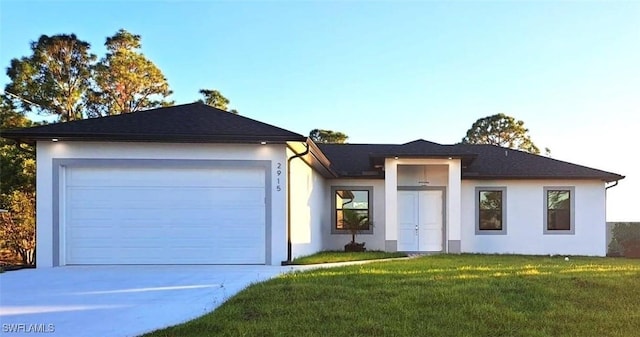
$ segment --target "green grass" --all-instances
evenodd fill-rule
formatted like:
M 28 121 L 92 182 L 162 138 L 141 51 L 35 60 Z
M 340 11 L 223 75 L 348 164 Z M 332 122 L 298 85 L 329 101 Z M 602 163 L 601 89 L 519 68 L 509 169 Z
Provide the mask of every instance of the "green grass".
M 293 273 L 251 286 L 230 299 L 212 313 L 187 323 L 152 333 L 148 336 L 383 336 L 529 336 L 533 337 L 552 336 L 598 337 L 607 336 L 640 336 L 640 260 L 575 257 L 565 262 L 563 257 L 503 256 L 499 255 L 435 255 L 406 260 L 373 263 Z
M 399 252 L 368 251 L 362 252 L 327 251 L 324 251 L 312 255 L 295 258 L 292 262 L 292 264 L 299 265 L 304 265 L 326 263 L 342 262 L 351 261 L 369 260 L 393 258 L 406 257 L 407 254 Z

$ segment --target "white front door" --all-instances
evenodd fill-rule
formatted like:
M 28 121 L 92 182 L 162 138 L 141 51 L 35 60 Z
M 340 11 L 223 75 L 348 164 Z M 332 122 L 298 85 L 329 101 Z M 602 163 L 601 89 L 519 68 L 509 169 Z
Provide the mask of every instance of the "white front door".
M 426 190 L 422 191 L 398 191 L 398 249 L 400 251 L 444 251 L 443 232 L 443 207 L 442 201 L 443 192 L 440 190 Z

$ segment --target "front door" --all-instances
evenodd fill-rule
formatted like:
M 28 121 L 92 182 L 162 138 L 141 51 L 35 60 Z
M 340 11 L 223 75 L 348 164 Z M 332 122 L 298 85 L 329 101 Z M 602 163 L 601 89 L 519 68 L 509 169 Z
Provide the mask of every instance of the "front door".
M 443 227 L 443 191 L 439 190 L 423 190 L 421 191 L 398 191 L 398 226 L 399 230 L 398 241 L 398 251 L 420 251 L 429 252 L 444 251 Z

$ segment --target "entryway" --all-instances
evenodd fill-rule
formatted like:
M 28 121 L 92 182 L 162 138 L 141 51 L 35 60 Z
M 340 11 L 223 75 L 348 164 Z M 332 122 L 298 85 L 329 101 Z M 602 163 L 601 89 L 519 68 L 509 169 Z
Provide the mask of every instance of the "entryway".
M 399 190 L 397 199 L 398 203 L 398 251 L 417 252 L 439 252 L 444 251 L 444 212 L 443 203 L 444 189 L 430 189 L 428 190 Z

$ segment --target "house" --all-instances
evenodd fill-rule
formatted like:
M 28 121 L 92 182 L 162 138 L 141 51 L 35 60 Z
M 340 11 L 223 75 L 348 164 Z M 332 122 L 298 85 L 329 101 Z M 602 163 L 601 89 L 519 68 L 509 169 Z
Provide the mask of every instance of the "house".
M 198 103 L 194 103 L 107 117 L 3 131 L 2 137 L 37 146 L 37 259 L 39 268 L 68 265 L 125 264 L 279 264 L 295 257 L 329 249 L 340 249 L 351 240 L 340 220 L 348 213 L 368 217 L 372 222 L 358 237 L 368 249 L 412 252 L 553 254 L 606 255 L 605 205 L 607 188 L 615 185 L 624 176 L 527 153 L 488 145 L 443 145 L 423 140 L 400 144 L 316 144 L 303 135 Z

